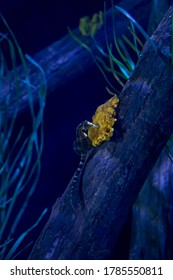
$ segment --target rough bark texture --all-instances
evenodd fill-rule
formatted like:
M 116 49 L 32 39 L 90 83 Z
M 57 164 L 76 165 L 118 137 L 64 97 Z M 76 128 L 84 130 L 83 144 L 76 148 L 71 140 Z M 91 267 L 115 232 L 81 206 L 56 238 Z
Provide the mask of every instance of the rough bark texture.
M 76 42 L 70 35 L 67 35 L 60 40 L 54 43 L 34 56 L 35 61 L 40 64 L 45 73 L 47 82 L 48 94 L 56 91 L 72 81 L 76 78 L 88 71 L 95 65 L 89 52 Z M 4 109 L 4 100 L 7 93 L 11 96 L 11 106 L 9 112 L 11 115 L 14 111 L 16 100 L 20 100 L 19 108 L 22 109 L 28 106 L 26 89 L 26 85 L 20 81 L 25 80 L 23 67 L 18 67 L 18 74 L 20 78 L 18 85 L 18 90 L 16 95 L 16 84 L 10 83 L 8 79 L 4 81 L 3 89 L 1 90 L 0 105 L 1 113 Z M 131 1 L 125 0 L 123 1 L 119 1 L 122 7 L 128 10 L 136 19 L 139 23 L 146 24 L 149 16 L 151 0 L 139 0 Z M 30 76 L 30 81 L 33 86 L 31 92 L 33 96 L 33 100 L 37 100 L 38 96 L 37 92 L 39 86 L 39 82 L 41 78 L 40 71 L 32 65 L 28 64 Z M 127 22 L 124 17 L 120 17 L 117 12 L 115 25 L 117 37 L 127 32 Z M 107 36 L 111 41 L 113 37 L 112 22 L 112 10 L 110 9 L 107 13 Z M 105 43 L 105 36 L 104 27 L 98 32 L 97 39 L 104 49 Z M 91 49 L 94 50 L 95 46 L 91 39 L 82 37 L 80 38 L 90 45 Z M 74 34 L 80 37 L 78 29 L 73 30 Z M 118 2 L 116 2 L 117 6 Z
M 173 201 L 172 197 L 173 191 L 173 164 L 168 155 L 168 154 L 163 150 L 158 160 L 151 173 L 147 179 L 134 205 L 133 210 L 133 222 L 131 238 L 130 250 L 129 259 L 173 259 Z
M 173 66 L 167 61 L 170 59 L 171 25 L 171 9 L 170 9 L 152 37 L 157 47 L 157 50 L 148 43 L 146 44 L 139 61 L 134 72 L 121 93 L 118 114 L 118 122 L 116 126 L 114 136 L 111 141 L 102 144 L 99 148 L 95 149 L 88 159 L 79 188 L 82 188 L 85 206 L 80 201 L 78 186 L 72 192 L 70 183 L 62 197 L 57 200 L 53 207 L 51 215 L 47 223 L 35 245 L 30 257 L 32 259 L 109 259 L 114 251 L 117 239 L 120 233 L 125 220 L 136 198 L 150 171 L 173 130 L 173 97 L 172 93 L 173 83 Z

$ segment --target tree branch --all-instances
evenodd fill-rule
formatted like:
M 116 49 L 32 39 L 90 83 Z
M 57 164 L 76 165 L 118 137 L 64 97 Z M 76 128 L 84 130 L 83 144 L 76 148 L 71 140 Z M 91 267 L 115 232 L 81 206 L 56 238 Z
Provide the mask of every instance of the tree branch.
M 140 192 L 136 201 L 133 207 L 133 214 L 132 229 L 131 240 L 129 248 L 129 258 L 135 260 L 133 259 L 147 260 L 151 259 L 156 260 L 156 259 L 163 260 L 173 259 L 173 241 L 172 237 L 173 229 L 173 199 L 172 201 L 173 186 L 172 182 L 173 178 L 173 163 L 164 149 L 160 155 L 156 163 L 153 168 Z
M 117 239 L 128 214 L 136 198 L 150 171 L 172 132 L 173 128 L 173 96 L 172 92 L 173 84 L 173 67 L 168 61 L 170 57 L 171 41 L 171 36 L 172 32 L 171 23 L 172 10 L 171 7 L 152 37 L 158 49 L 158 52 L 147 42 L 145 46 L 135 70 L 121 93 L 118 114 L 118 120 L 114 135 L 111 141 L 103 143 L 100 147 L 94 150 L 86 165 L 81 182 L 81 186 L 84 197 L 84 208 L 82 205 L 79 194 L 80 189 L 71 190 L 71 182 L 61 198 L 57 200 L 53 207 L 51 215 L 46 225 L 36 243 L 30 257 L 32 259 L 110 259 L 113 252 L 116 246 Z

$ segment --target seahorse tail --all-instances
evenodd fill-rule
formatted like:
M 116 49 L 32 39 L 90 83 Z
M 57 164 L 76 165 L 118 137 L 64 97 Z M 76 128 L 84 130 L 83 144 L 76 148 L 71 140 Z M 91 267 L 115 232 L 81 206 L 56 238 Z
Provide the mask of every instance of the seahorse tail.
M 85 154 L 82 154 L 80 160 L 79 165 L 73 177 L 72 186 L 72 188 L 74 188 L 80 178 L 80 177 L 82 170 L 83 167 L 85 162 L 86 156 Z

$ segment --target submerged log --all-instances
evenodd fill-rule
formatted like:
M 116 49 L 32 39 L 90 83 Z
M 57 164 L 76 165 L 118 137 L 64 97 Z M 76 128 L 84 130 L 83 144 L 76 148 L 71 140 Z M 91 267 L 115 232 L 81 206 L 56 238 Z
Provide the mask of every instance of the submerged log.
M 168 259 L 173 259 L 173 201 L 172 197 L 173 189 L 173 164 L 169 156 L 164 150 L 160 155 L 158 160 L 147 179 L 133 207 L 133 222 L 130 246 L 130 250 L 129 255 L 130 259 L 157 259 L 161 260 Z
M 41 66 L 45 73 L 47 84 L 48 94 L 57 91 L 73 81 L 74 79 L 78 78 L 95 66 L 94 62 L 89 52 L 75 41 L 70 35 L 67 35 L 38 53 L 34 56 L 34 60 Z M 2 113 L 5 107 L 5 99 L 7 95 L 10 95 L 11 104 L 9 110 L 9 114 L 13 113 L 17 102 L 20 109 L 21 110 L 28 106 L 28 98 L 26 90 L 26 79 L 24 75 L 24 70 L 22 66 L 18 66 L 17 72 L 20 79 L 19 80 L 17 85 L 18 89 L 16 95 L 16 83 L 13 83 L 7 79 L 4 80 L 3 88 L 1 89 L 0 102 L 0 109 Z M 146 25 L 149 17 L 151 0 L 139 0 L 131 1 L 126 0 L 122 1 L 117 1 L 117 6 L 120 2 L 121 6 L 134 16 L 139 23 Z M 32 83 L 31 92 L 33 101 L 36 101 L 38 97 L 38 89 L 40 86 L 40 82 L 42 78 L 40 71 L 29 62 L 28 67 L 31 85 Z M 127 22 L 124 17 L 120 17 L 117 11 L 115 26 L 117 38 L 127 32 Z M 107 35 L 111 42 L 113 39 L 112 16 L 112 9 L 107 10 Z M 94 42 L 89 38 L 81 37 L 77 28 L 72 32 L 80 38 L 94 50 L 96 49 Z M 98 33 L 96 38 L 102 47 L 106 47 L 104 27 Z
M 108 142 L 103 143 L 100 147 L 96 148 L 89 157 L 82 176 L 79 186 L 73 190 L 70 183 L 61 198 L 58 198 L 54 205 L 49 219 L 46 225 L 36 243 L 30 256 L 30 259 L 110 259 L 115 248 L 117 240 L 127 216 L 141 188 L 173 130 L 173 97 L 172 93 L 173 85 L 173 68 L 170 62 L 171 38 L 172 31 L 171 22 L 172 9 L 171 7 L 160 24 L 152 37 L 156 46 L 152 46 L 147 42 L 141 55 L 138 63 L 131 77 L 124 87 L 120 96 L 120 103 L 118 113 L 118 120 L 113 138 Z M 80 193 L 81 189 L 83 194 L 83 201 L 81 201 Z

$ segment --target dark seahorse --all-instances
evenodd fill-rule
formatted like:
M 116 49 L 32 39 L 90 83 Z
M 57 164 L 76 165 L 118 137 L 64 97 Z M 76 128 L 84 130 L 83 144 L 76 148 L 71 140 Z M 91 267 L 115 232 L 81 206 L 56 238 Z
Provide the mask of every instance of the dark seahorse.
M 88 129 L 91 127 L 97 127 L 97 126 L 90 122 L 85 120 L 77 126 L 76 131 L 76 141 L 74 141 L 73 149 L 79 156 L 80 154 L 80 161 L 77 169 L 73 177 L 71 185 L 71 192 L 72 194 L 74 190 L 77 186 L 78 187 L 80 199 L 84 206 L 84 199 L 82 189 L 80 189 L 80 185 L 82 172 L 86 162 L 88 158 L 88 153 L 93 147 L 91 141 L 88 136 Z M 72 200 L 71 203 L 72 205 Z

